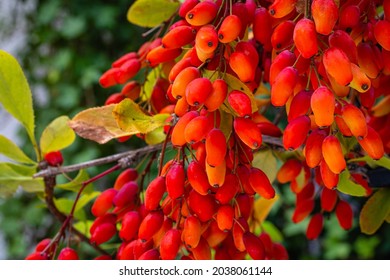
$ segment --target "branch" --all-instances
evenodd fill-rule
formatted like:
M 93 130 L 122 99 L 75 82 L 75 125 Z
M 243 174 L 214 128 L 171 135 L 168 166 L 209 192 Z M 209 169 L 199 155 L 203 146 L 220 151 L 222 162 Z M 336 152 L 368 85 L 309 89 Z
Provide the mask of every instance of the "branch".
M 77 171 L 83 169 L 101 165 L 109 163 L 116 162 L 116 161 L 120 164 L 122 168 L 124 168 L 132 164 L 137 158 L 141 157 L 146 154 L 157 151 L 161 149 L 162 145 L 158 145 L 152 146 L 147 146 L 139 149 L 125 152 L 116 154 L 101 158 L 85 162 L 77 164 L 60 167 L 49 167 L 46 169 L 42 170 L 37 173 L 33 175 L 33 178 L 44 177 L 48 177 L 70 172 Z

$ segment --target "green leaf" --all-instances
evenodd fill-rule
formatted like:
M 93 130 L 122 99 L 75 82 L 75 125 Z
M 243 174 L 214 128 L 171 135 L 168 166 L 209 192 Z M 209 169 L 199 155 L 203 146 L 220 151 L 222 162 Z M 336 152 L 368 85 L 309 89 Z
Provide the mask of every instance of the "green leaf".
M 140 97 L 141 99 L 141 101 L 146 101 L 150 99 L 152 94 L 153 89 L 159 76 L 160 76 L 161 70 L 161 66 L 158 66 L 148 73 L 147 77 L 144 84 L 143 85 L 142 89 L 142 93 Z
M 137 0 L 130 8 L 128 11 L 127 16 L 128 21 L 139 26 L 144 27 L 154 27 L 169 19 L 176 11 L 180 4 L 178 1 L 166 0 Z
M 145 135 L 145 142 L 149 145 L 155 145 L 161 143 L 166 139 L 166 135 L 163 127 L 160 127 L 150 132 Z
M 74 228 L 75 228 L 89 238 L 91 237 L 90 230 L 91 227 L 93 223 L 93 221 L 87 220 L 85 221 L 79 221 L 75 223 L 74 224 Z
M 265 232 L 269 234 L 273 242 L 282 242 L 284 238 L 283 239 L 283 235 L 280 231 L 272 222 L 268 221 L 264 221 L 262 225 L 262 229 L 263 228 Z
M 56 185 L 56 188 L 59 188 L 65 190 L 76 192 L 78 192 L 83 182 L 84 182 L 89 179 L 89 176 L 87 172 L 83 169 L 81 170 L 80 170 L 76 177 L 70 182 Z
M 43 154 L 53 151 L 61 150 L 67 147 L 73 143 L 75 139 L 75 134 L 73 130 L 69 127 L 68 123 L 70 119 L 66 116 L 60 116 L 54 120 L 46 127 L 41 136 L 40 141 L 40 147 Z
M 352 181 L 351 176 L 351 175 L 348 170 L 346 170 L 339 174 L 339 182 L 337 186 L 337 190 L 348 195 L 360 197 L 367 196 L 367 190 L 362 186 Z
M 44 188 L 43 178 L 37 178 L 35 179 L 32 177 L 36 170 L 35 166 L 28 166 L 18 165 L 10 163 L 0 163 L 0 197 L 7 197 L 15 193 L 19 187 L 22 187 L 25 191 L 30 192 L 43 192 Z
M 166 124 L 166 120 L 169 116 L 169 114 L 157 114 L 153 116 L 150 116 L 144 113 L 139 106 L 139 105 L 130 99 L 125 99 L 114 107 L 113 114 L 117 122 L 120 129 L 130 134 L 139 134 L 137 133 L 145 134 L 165 125 Z
M 2 103 L 5 109 L 24 126 L 33 145 L 36 146 L 36 142 L 34 134 L 35 125 L 34 124 L 34 115 L 32 99 L 32 95 L 28 83 L 20 66 L 16 59 L 11 55 L 0 49 L 0 103 Z
M 374 168 L 378 166 L 380 166 L 390 170 L 390 159 L 386 156 L 384 156 L 380 159 L 379 160 L 375 160 L 368 156 L 363 156 L 365 157 L 355 158 L 348 161 L 349 162 L 366 162 L 370 167 Z
M 70 212 L 72 208 L 74 203 L 74 199 L 64 198 L 54 198 L 53 200 L 55 205 L 60 212 L 66 214 L 64 215 L 68 215 Z M 78 209 L 74 211 L 74 217 L 79 220 L 85 220 L 86 218 L 86 214 L 84 210 L 82 209 Z
M 10 159 L 20 163 L 32 164 L 36 163 L 31 159 L 13 142 L 7 138 L 2 135 L 0 135 L 0 154 L 4 155 Z
M 262 170 L 267 176 L 271 183 L 276 179 L 277 171 L 278 171 L 277 164 L 277 160 L 273 153 L 271 149 L 264 149 L 266 150 L 261 150 L 255 153 L 252 165 Z
M 360 227 L 362 232 L 366 234 L 374 234 L 380 227 L 384 221 L 384 220 L 388 218 L 390 214 L 390 189 L 384 188 L 377 191 L 367 200 L 362 209 L 360 213 Z

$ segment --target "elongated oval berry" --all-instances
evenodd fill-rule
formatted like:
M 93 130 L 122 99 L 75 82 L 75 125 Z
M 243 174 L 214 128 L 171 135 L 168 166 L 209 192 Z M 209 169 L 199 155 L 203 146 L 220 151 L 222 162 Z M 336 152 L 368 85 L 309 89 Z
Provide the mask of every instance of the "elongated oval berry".
M 291 101 L 288 113 L 288 120 L 289 122 L 299 116 L 305 115 L 309 112 L 311 96 L 313 92 L 309 90 L 302 90 L 295 95 Z
M 211 53 L 215 51 L 217 47 L 219 42 L 218 39 L 218 34 L 213 25 L 205 25 L 200 28 L 196 34 L 195 43 L 196 48 L 206 54 Z
M 297 200 L 296 203 L 296 207 L 294 211 L 292 216 L 292 220 L 294 223 L 298 223 L 302 221 L 307 217 L 308 217 L 313 210 L 314 208 L 314 200 L 313 198 L 309 198 L 307 199 Z
M 327 135 L 326 135 L 325 131 L 318 129 L 316 129 L 308 136 L 305 145 L 305 151 L 304 149 L 305 155 L 306 163 L 310 168 L 314 168 L 318 166 L 323 158 L 322 153 L 322 145 L 323 141 Z
M 116 229 L 115 223 L 106 222 L 99 225 L 95 227 L 93 231 L 91 231 L 91 235 L 90 242 L 94 244 L 99 245 L 108 241 L 114 236 L 117 230 Z
M 291 159 L 286 160 L 280 168 L 277 173 L 277 180 L 282 184 L 289 182 L 290 182 L 296 178 L 300 173 L 302 169 L 302 163 L 298 160 L 294 158 L 289 158 Z
M 130 241 L 136 238 L 137 236 L 139 226 L 141 222 L 141 217 L 138 211 L 128 211 L 123 217 L 120 231 L 119 232 L 119 236 L 122 240 L 126 241 Z
M 214 124 L 210 121 L 212 120 L 206 116 L 198 116 L 191 120 L 187 125 L 184 131 L 184 136 L 187 142 L 188 143 L 192 144 L 201 141 L 205 139 L 207 135 L 213 127 Z
M 217 212 L 216 219 L 218 226 L 220 230 L 224 231 L 232 229 L 233 225 L 234 217 L 234 209 L 231 205 L 227 204 L 224 204 L 219 207 Z
M 335 47 L 331 47 L 325 51 L 323 57 L 323 63 L 327 73 L 334 78 L 337 83 L 343 86 L 348 85 L 352 81 L 353 77 L 352 69 L 351 64 L 347 56 L 343 51 Z
M 226 98 L 228 91 L 228 87 L 226 82 L 222 79 L 216 79 L 212 84 L 212 88 L 213 88 L 211 93 L 204 102 L 204 105 L 209 112 L 212 112 L 216 110 L 222 105 Z
M 190 26 L 183 25 L 185 26 L 179 26 L 170 30 L 162 39 L 162 43 L 165 48 L 169 49 L 180 48 L 194 41 L 196 35 L 196 31 Z
M 199 0 L 185 0 L 181 5 L 178 13 L 180 17 L 185 18 L 186 14 L 192 9 L 199 3 Z
M 367 135 L 363 138 L 359 138 L 358 141 L 360 145 L 367 154 L 372 158 L 376 160 L 378 160 L 384 156 L 384 148 L 383 144 L 382 139 L 378 133 L 378 132 L 373 129 L 372 127 L 368 126 L 367 127 Z
M 216 16 L 218 12 L 218 6 L 214 2 L 208 1 L 203 1 L 194 6 L 190 11 L 188 11 L 185 17 L 186 21 L 190 24 L 194 26 L 201 26 L 210 23 Z
M 117 189 L 111 188 L 104 191 L 97 197 L 92 206 L 91 209 L 92 214 L 96 217 L 98 217 L 104 215 L 107 211 L 113 207 L 113 200 L 117 193 Z
M 360 18 L 360 9 L 358 5 L 347 5 L 347 6 L 341 9 L 340 12 L 339 18 L 339 22 L 338 24 L 339 28 L 346 30 L 350 30 L 356 26 L 359 22 Z
M 296 60 L 296 57 L 294 53 L 288 50 L 284 50 L 276 56 L 270 67 L 269 81 L 271 85 L 273 85 L 279 73 L 287 67 L 293 65 Z
M 298 80 L 298 72 L 295 68 L 291 66 L 287 66 L 277 75 L 273 84 L 271 88 L 271 103 L 275 106 L 284 106 L 287 102 L 289 98 L 293 95 L 293 92 Z
M 352 88 L 357 90 L 358 92 L 363 93 L 369 90 L 371 86 L 371 81 L 358 65 L 351 63 L 351 67 L 353 75 L 353 78 L 349 85 Z
M 329 35 L 333 30 L 338 18 L 338 8 L 334 1 L 335 0 L 313 0 L 311 6 L 311 10 L 316 29 L 317 33 L 324 35 Z
M 242 252 L 246 250 L 245 245 L 243 239 L 244 233 L 249 231 L 249 227 L 248 223 L 246 219 L 242 217 L 239 217 L 239 218 L 235 220 L 232 231 L 234 246 L 235 246 L 237 250 Z
M 230 173 L 226 175 L 225 181 L 223 185 L 219 186 L 215 194 L 215 199 L 221 204 L 226 204 L 230 202 L 235 196 L 239 190 L 239 184 L 237 176 L 234 174 L 230 174 Z
M 174 146 L 182 146 L 186 144 L 187 143 L 184 132 L 186 127 L 191 120 L 200 115 L 197 111 L 189 111 L 182 116 L 173 128 L 171 137 L 171 141 Z
M 174 260 L 180 248 L 181 242 L 181 231 L 177 229 L 171 229 L 166 232 L 161 241 L 160 246 L 160 251 L 161 259 L 164 260 Z
M 212 219 L 215 213 L 217 205 L 213 196 L 209 194 L 204 196 L 200 194 L 193 190 L 189 193 L 188 197 L 188 201 L 189 207 L 193 214 L 197 216 L 200 222 L 206 222 Z
M 335 102 L 335 98 L 333 93 L 328 87 L 324 86 L 319 86 L 313 93 L 311 97 L 311 107 L 314 115 L 315 123 L 320 127 L 325 127 L 329 126 L 334 123 Z
M 209 165 L 214 167 L 218 166 L 222 164 L 225 158 L 227 147 L 225 134 L 219 129 L 217 128 L 213 128 L 207 135 L 205 144 L 206 150 L 206 160 Z
M 118 84 L 122 84 L 129 80 L 130 79 L 135 76 L 140 69 L 141 67 L 141 63 L 139 59 L 132 59 L 125 62 L 125 63 L 120 66 L 120 71 L 116 72 L 114 75 L 114 77 Z
M 172 87 L 172 96 L 177 99 L 178 99 L 182 98 L 185 94 L 186 89 L 188 84 L 193 80 L 197 78 L 200 78 L 200 72 L 198 68 L 194 67 L 188 67 L 184 69 L 178 74 L 173 82 Z
M 241 91 L 238 90 L 234 90 L 229 93 L 228 98 L 228 102 L 232 109 L 237 113 L 239 117 L 244 117 L 248 116 L 252 114 L 252 107 L 251 100 L 248 95 Z
M 139 228 L 138 236 L 141 240 L 146 241 L 147 241 L 153 238 L 153 237 L 159 230 L 163 224 L 164 219 L 164 215 L 162 211 L 158 210 L 159 211 L 153 211 L 146 215 L 146 217 L 142 220 L 140 225 Z
M 275 197 L 275 191 L 270 182 L 266 174 L 261 170 L 257 168 L 253 167 L 252 167 L 250 171 L 249 181 L 251 186 L 255 192 L 266 199 L 271 199 Z
M 212 92 L 213 89 L 211 81 L 207 78 L 196 78 L 189 83 L 186 88 L 185 95 L 186 93 L 186 99 L 189 105 L 194 106 L 198 106 L 204 103 L 207 98 L 209 97 Z
M 210 164 L 206 163 L 206 172 L 208 179 L 210 185 L 214 187 L 218 187 L 224 184 L 225 180 L 226 170 L 226 160 L 223 160 L 223 161 L 220 165 L 216 166 L 211 166 Z
M 310 58 L 318 52 L 317 34 L 316 33 L 315 25 L 313 21 L 307 18 L 303 18 L 298 21 L 295 26 L 293 36 L 293 40 L 302 57 L 306 58 Z
M 184 219 L 184 222 L 182 234 L 182 239 L 185 245 L 190 247 L 189 248 L 196 248 L 200 240 L 202 233 L 202 226 L 198 218 L 192 215 L 189 216 Z
M 202 195 L 206 195 L 211 187 L 208 181 L 208 178 L 205 170 L 204 167 L 202 167 L 200 163 L 196 161 L 191 161 L 187 168 L 187 176 L 188 180 L 192 187 L 195 191 Z
M 166 191 L 166 181 L 164 177 L 162 176 L 158 176 L 150 182 L 145 192 L 144 202 L 145 206 L 146 209 L 151 210 L 156 210 L 158 207 L 163 196 Z
M 311 126 L 311 121 L 309 117 L 305 115 L 306 116 L 300 116 L 296 118 L 289 123 L 285 129 L 283 137 L 283 144 L 286 150 L 288 150 L 292 151 L 297 149 L 305 142 L 306 138 L 309 133 Z
M 324 159 L 327 164 L 329 168 L 333 173 L 338 174 L 342 172 L 346 167 L 346 163 L 340 142 L 337 137 L 333 135 L 328 135 L 324 140 L 322 144 L 322 152 Z
M 331 34 L 330 34 L 328 39 L 330 47 L 335 47 L 342 50 L 347 56 L 351 62 L 357 64 L 357 48 L 355 43 L 351 37 L 348 33 L 342 30 L 336 30 Z
M 218 31 L 218 38 L 221 43 L 229 43 L 233 41 L 240 35 L 241 31 L 242 25 L 241 21 L 239 17 L 233 14 L 234 15 L 228 15 L 228 16 L 224 18 Z
M 191 249 L 191 251 L 195 260 L 210 260 L 211 258 L 211 249 L 208 243 L 205 238 L 201 237 L 201 238 L 197 247 Z
M 262 142 L 262 134 L 256 123 L 253 120 L 245 118 L 240 118 L 236 117 L 238 118 L 234 118 L 233 124 L 235 132 L 242 142 L 246 144 L 249 148 L 253 149 L 257 149 L 261 146 Z
M 256 69 L 255 65 L 253 63 L 253 58 L 240 51 L 235 51 L 230 55 L 229 60 L 229 65 L 236 74 L 241 81 L 245 83 L 253 81 L 255 79 Z
M 380 65 L 381 61 L 378 60 L 376 52 L 376 47 L 371 44 L 363 42 L 362 42 L 357 45 L 357 63 L 354 63 L 359 65 L 358 67 L 369 77 L 373 79 L 377 78 L 380 73 L 382 66 Z
M 185 173 L 184 168 L 182 164 L 178 162 L 177 162 L 173 164 L 172 164 L 166 176 L 166 187 L 169 197 L 174 200 L 182 196 L 184 192 L 185 178 Z
M 73 249 L 69 247 L 64 247 L 60 252 L 57 258 L 59 260 L 79 260 L 79 257 L 77 252 Z
M 253 233 L 249 231 L 244 233 L 243 237 L 243 241 L 245 246 L 245 248 L 250 257 L 254 260 L 264 260 L 266 256 L 265 252 L 265 248 L 260 238 L 253 234 Z
M 175 48 L 171 49 L 165 48 L 161 45 L 153 49 L 147 54 L 146 59 L 146 60 L 152 68 L 153 67 L 157 66 L 157 65 L 174 59 L 178 57 L 182 53 L 182 49 L 180 48 Z
M 284 21 L 277 25 L 272 34 L 271 39 L 271 43 L 274 49 L 279 50 L 284 49 L 291 45 L 293 41 L 293 34 L 295 26 L 295 22 L 288 20 L 289 21 Z
M 341 116 L 344 121 L 347 125 L 351 131 L 351 132 L 356 138 L 360 139 L 364 138 L 367 134 L 368 130 L 367 129 L 367 125 L 365 117 L 363 113 L 360 109 L 355 106 L 351 104 L 347 104 L 343 106 Z
M 142 254 L 138 259 L 139 260 L 160 260 L 160 254 L 158 250 L 156 249 L 150 249 Z
M 269 6 L 268 10 L 271 16 L 272 16 L 275 18 L 281 18 L 287 15 L 294 10 L 297 2 L 297 0 L 276 0 Z
M 333 210 L 336 205 L 338 197 L 337 191 L 327 188 L 323 188 L 321 194 L 320 199 L 321 209 L 328 212 L 334 211 Z
M 114 189 L 119 190 L 128 182 L 137 180 L 138 174 L 138 173 L 136 169 L 132 168 L 127 168 L 119 174 L 115 181 L 114 185 Z
M 322 232 L 323 226 L 323 215 L 320 213 L 316 213 L 316 214 L 312 216 L 308 225 L 306 232 L 306 236 L 308 240 L 312 240 L 317 239 L 321 232 Z
M 348 230 L 351 229 L 353 222 L 353 211 L 351 206 L 348 202 L 341 200 L 337 203 L 336 207 L 336 211 L 335 209 L 337 219 L 340 225 L 344 230 Z
M 273 31 L 272 24 L 272 18 L 269 14 L 266 8 L 262 7 L 258 7 L 255 11 L 255 14 L 253 24 L 253 34 L 255 39 L 259 42 L 265 46 L 265 48 L 270 48 L 270 39 Z
M 339 180 L 339 174 L 337 174 L 331 171 L 328 165 L 324 159 L 320 162 L 320 174 L 322 182 L 326 188 L 333 190 L 334 189 L 337 187 Z
M 113 199 L 113 201 L 112 201 L 115 206 L 120 208 L 134 205 L 138 197 L 138 186 L 136 182 L 132 181 L 125 184 L 123 186 L 117 193 Z
M 374 32 L 375 38 L 378 42 L 385 50 L 390 51 L 390 22 L 386 20 L 381 20 L 377 21 L 374 27 Z

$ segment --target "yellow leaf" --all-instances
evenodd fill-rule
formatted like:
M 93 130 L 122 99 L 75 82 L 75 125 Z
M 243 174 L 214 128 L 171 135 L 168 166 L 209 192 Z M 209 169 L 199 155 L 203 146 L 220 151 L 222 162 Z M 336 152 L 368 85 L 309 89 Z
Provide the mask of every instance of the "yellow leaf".
M 259 198 L 255 201 L 254 206 L 254 216 L 257 221 L 261 223 L 264 221 L 270 212 L 274 204 L 279 200 L 279 196 L 277 195 L 275 195 L 275 197 L 271 199 L 266 199 L 262 197 Z
M 91 108 L 83 111 L 76 115 L 69 123 L 69 125 L 80 137 L 94 141 L 100 144 L 104 144 L 112 139 L 130 135 L 130 133 L 125 132 L 119 128 L 115 119 L 112 112 L 116 104 L 107 105 L 107 106 Z
M 118 125 L 120 129 L 130 134 L 136 134 L 140 133 L 145 134 L 165 125 L 166 124 L 166 120 L 169 116 L 169 114 L 159 114 L 151 116 L 145 114 L 135 102 L 130 99 L 125 99 L 114 107 L 113 114 Z
M 40 139 L 40 147 L 43 154 L 53 151 L 61 150 L 67 147 L 72 144 L 75 139 L 75 134 L 73 130 L 68 126 L 69 118 L 66 116 L 62 116 L 57 118 L 48 125 L 43 132 Z
M 277 160 L 273 153 L 271 149 L 267 149 L 265 150 L 261 150 L 255 153 L 254 155 L 254 159 L 252 163 L 253 166 L 258 168 L 265 172 L 271 183 L 276 179 L 276 177 L 278 169 L 278 165 Z

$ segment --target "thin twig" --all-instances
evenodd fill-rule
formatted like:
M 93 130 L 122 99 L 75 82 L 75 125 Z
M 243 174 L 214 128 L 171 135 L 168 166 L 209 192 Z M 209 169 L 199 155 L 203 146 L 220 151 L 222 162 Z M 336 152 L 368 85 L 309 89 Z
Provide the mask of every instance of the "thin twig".
M 122 168 L 124 168 L 132 164 L 139 157 L 141 157 L 146 154 L 160 150 L 162 147 L 161 143 L 160 145 L 148 146 L 139 149 L 125 152 L 116 154 L 101 158 L 77 164 L 60 167 L 49 167 L 46 169 L 40 171 L 33 175 L 33 178 L 44 177 L 48 177 L 70 172 L 76 171 L 109 163 L 116 162 L 116 161 L 120 164 Z

